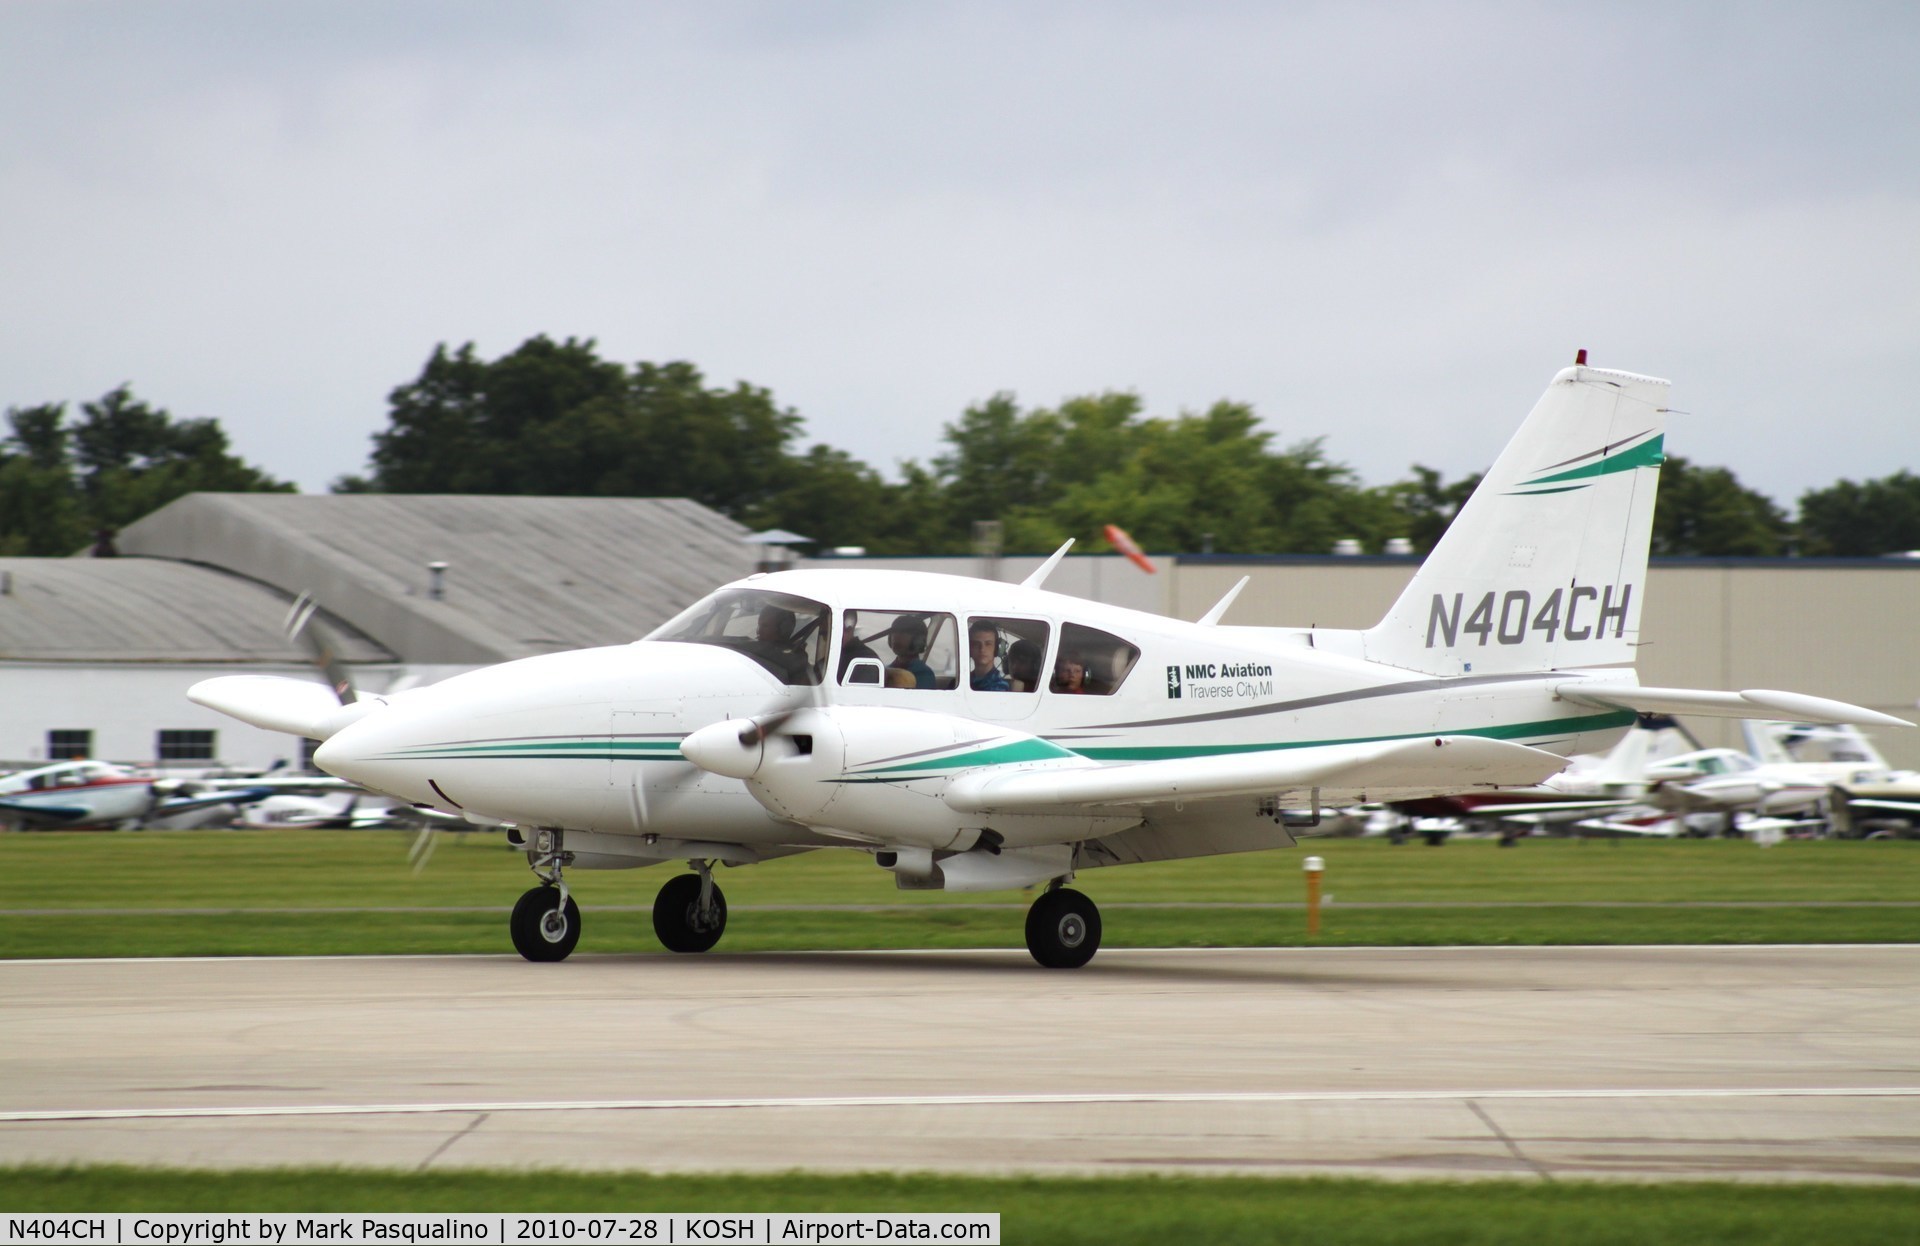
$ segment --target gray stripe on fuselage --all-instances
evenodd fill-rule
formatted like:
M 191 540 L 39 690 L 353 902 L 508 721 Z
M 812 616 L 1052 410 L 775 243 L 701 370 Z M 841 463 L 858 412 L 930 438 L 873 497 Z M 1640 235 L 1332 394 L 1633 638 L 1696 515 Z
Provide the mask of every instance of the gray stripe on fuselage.
M 1560 680 L 1567 678 L 1565 672 L 1530 672 L 1480 676 L 1418 680 L 1305 698 L 1269 705 L 1240 708 L 1180 717 L 1088 725 L 1077 730 L 1180 725 L 1281 713 L 1367 699 L 1451 688 L 1459 688 L 1528 681 Z
M 929 748 L 901 754 L 868 762 L 860 763 L 863 768 L 890 764 L 910 759 L 960 749 L 969 748 L 989 741 L 997 737 L 982 737 L 977 739 Z

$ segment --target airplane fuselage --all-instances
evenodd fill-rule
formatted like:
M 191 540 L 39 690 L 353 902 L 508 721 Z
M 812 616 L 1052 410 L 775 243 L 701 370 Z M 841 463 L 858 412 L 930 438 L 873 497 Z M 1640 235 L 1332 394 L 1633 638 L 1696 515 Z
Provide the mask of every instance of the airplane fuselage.
M 1577 672 L 1428 677 L 1361 659 L 1359 633 L 1204 626 L 1017 586 L 953 576 L 810 569 L 754 578 L 723 588 L 821 612 L 797 680 L 746 636 L 735 646 L 661 639 L 522 659 L 447 680 L 340 731 L 315 756 L 322 768 L 413 803 L 484 820 L 623 836 L 661 836 L 659 857 L 683 856 L 684 841 L 714 841 L 763 848 L 882 842 L 942 848 L 965 830 L 963 816 L 933 809 L 926 785 L 981 764 L 1110 763 L 1217 756 L 1432 735 L 1478 736 L 1530 745 L 1562 756 L 1608 748 L 1634 719 L 1627 711 L 1581 708 L 1556 698 L 1551 688 Z M 742 782 L 691 765 L 678 750 L 682 739 L 708 725 L 807 704 L 880 710 L 881 742 L 860 741 L 835 769 L 871 776 L 862 811 L 837 820 L 831 807 L 787 818 L 756 799 Z M 926 622 L 930 641 L 918 660 L 934 674 L 911 687 L 853 680 L 848 653 L 874 644 L 903 615 Z M 1083 822 L 1086 835 L 1140 821 L 1136 814 L 996 818 L 1006 842 L 1057 842 L 1072 835 L 1061 818 Z M 965 638 L 990 623 L 999 642 L 987 688 L 977 688 Z M 1006 679 L 1015 634 L 1040 652 L 1026 682 Z M 884 794 L 898 799 L 894 831 L 871 804 Z M 908 663 L 883 647 L 871 661 L 895 672 Z M 1075 692 L 1061 673 L 1073 658 L 1085 667 Z M 1030 737 L 1029 756 L 1004 752 Z

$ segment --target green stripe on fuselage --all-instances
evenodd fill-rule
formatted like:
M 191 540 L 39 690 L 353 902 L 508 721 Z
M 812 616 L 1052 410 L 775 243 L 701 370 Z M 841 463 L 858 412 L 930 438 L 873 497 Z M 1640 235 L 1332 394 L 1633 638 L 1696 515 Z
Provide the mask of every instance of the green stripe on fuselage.
M 1471 736 L 1519 742 L 1527 739 L 1553 738 L 1630 726 L 1637 718 L 1633 712 L 1624 710 L 1601 714 L 1477 728 L 1426 731 L 1354 738 L 1183 746 L 1127 746 L 1076 749 L 1081 756 L 1100 761 L 1139 761 L 1206 757 L 1444 736 Z
M 980 766 L 1010 764 L 1072 757 L 1072 752 L 1045 740 L 1029 738 L 966 753 L 895 765 L 881 764 L 856 772 L 856 776 L 888 778 L 892 776 L 975 768 Z
M 390 760 L 492 759 L 498 760 L 597 759 L 617 760 L 679 759 L 679 741 L 675 739 L 649 740 L 622 740 L 590 737 L 572 740 L 545 740 L 450 743 L 399 750 L 382 756 Z

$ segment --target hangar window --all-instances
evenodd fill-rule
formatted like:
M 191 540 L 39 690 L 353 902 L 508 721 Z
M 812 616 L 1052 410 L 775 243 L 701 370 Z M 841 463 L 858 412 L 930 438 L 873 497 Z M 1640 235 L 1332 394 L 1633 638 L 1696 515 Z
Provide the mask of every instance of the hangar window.
M 215 759 L 216 732 L 212 730 L 192 729 L 161 729 L 157 735 L 156 757 L 160 762 L 179 761 L 210 761 Z
M 49 729 L 47 737 L 47 758 L 51 761 L 58 761 L 84 759 L 92 756 L 93 746 L 91 729 Z

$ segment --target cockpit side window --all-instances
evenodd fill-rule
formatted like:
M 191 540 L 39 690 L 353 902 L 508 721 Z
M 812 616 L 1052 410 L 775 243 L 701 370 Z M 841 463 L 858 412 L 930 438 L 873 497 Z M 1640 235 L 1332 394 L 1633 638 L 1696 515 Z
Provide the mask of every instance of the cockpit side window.
M 839 672 L 840 682 L 847 682 L 848 667 L 856 658 L 875 658 L 883 665 L 885 686 L 898 689 L 935 690 L 955 688 L 960 673 L 959 656 L 961 643 L 953 615 L 905 610 L 861 608 L 845 612 Z
M 786 684 L 807 685 L 820 683 L 826 664 L 830 635 L 828 607 L 810 599 L 759 589 L 720 589 L 649 634 L 648 640 L 708 644 L 735 650 L 754 660 Z
M 1124 683 L 1140 656 L 1140 648 L 1105 630 L 1069 622 L 1063 625 L 1060 645 L 1049 685 L 1051 693 L 1074 695 L 1112 695 Z

